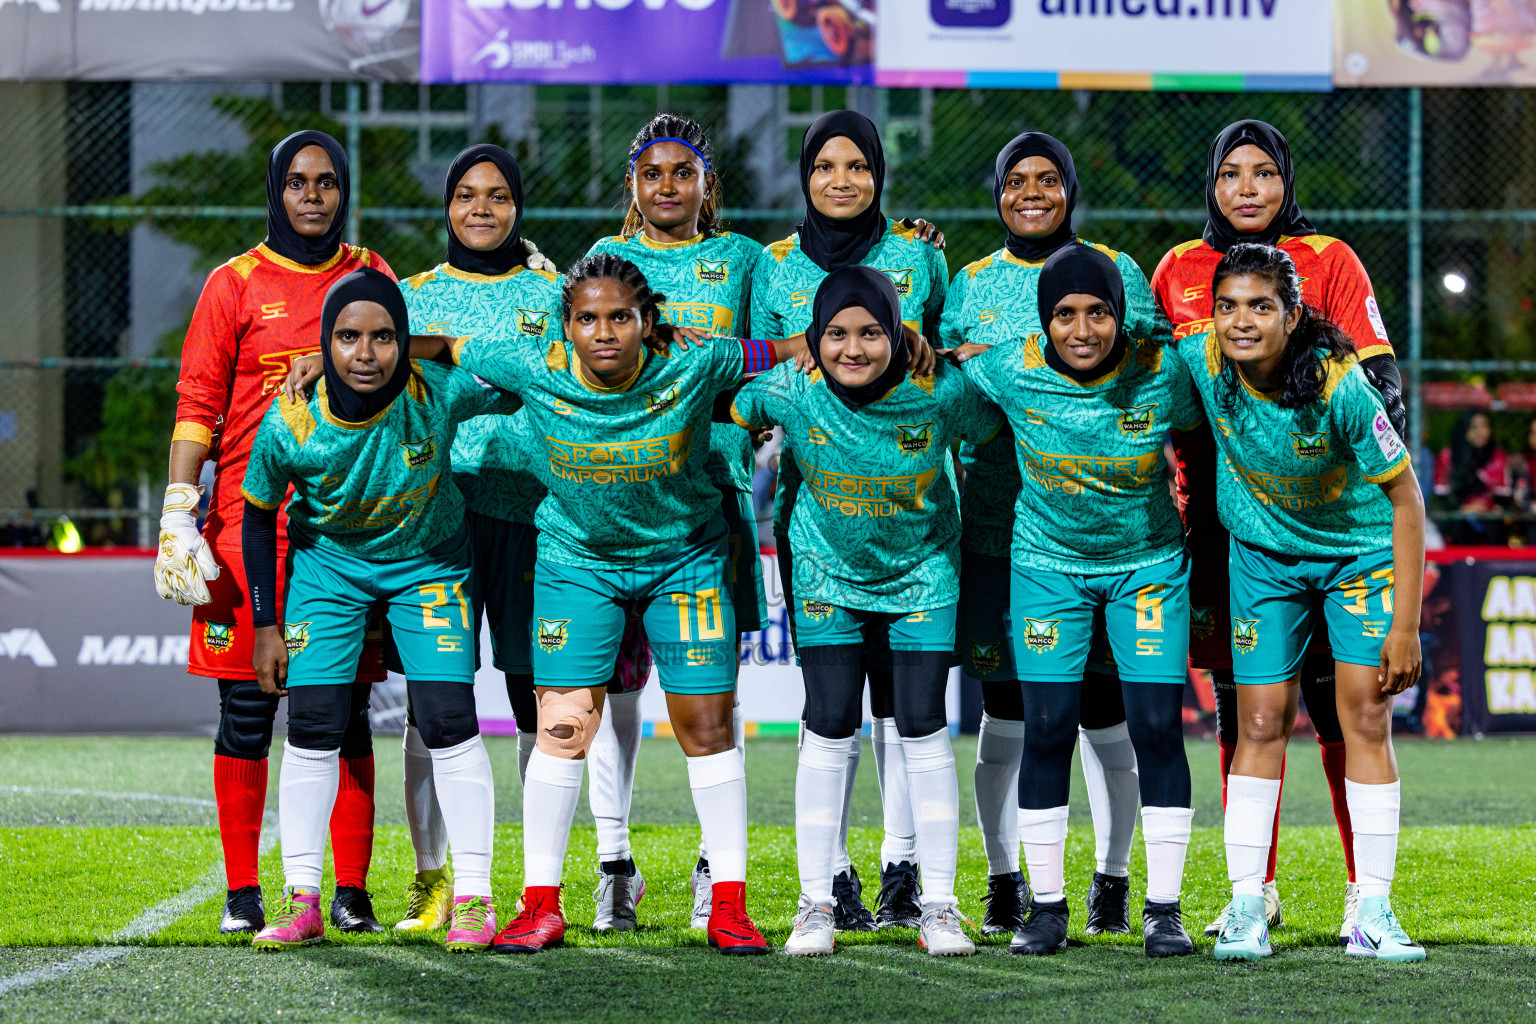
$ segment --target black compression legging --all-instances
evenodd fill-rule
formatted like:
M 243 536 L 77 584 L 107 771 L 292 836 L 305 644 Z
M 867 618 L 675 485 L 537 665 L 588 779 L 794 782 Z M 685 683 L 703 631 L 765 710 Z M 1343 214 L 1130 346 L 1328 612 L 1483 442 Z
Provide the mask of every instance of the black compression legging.
M 478 735 L 473 685 L 459 682 L 408 680 L 408 721 L 419 729 L 424 745 L 429 749 L 442 749 L 462 743 Z M 289 693 L 289 741 L 300 749 L 327 750 L 337 747 L 345 730 L 348 712 L 339 686 L 314 685 L 292 688 Z M 349 756 L 343 744 L 342 757 Z
M 1022 686 L 1025 715 L 1025 749 L 1019 783 L 1020 808 L 1047 809 L 1068 804 L 1071 768 L 1084 697 L 1083 685 L 1075 683 L 1025 681 Z M 1137 759 L 1142 806 L 1191 807 L 1191 784 L 1182 731 L 1182 685 L 1122 682 L 1120 686 L 1130 736 Z
M 1086 729 L 1107 728 L 1127 721 L 1118 675 L 1090 671 L 1085 673 L 1081 703 L 1081 726 Z M 982 682 L 984 712 L 991 718 L 1022 722 L 1025 713 L 1021 685 L 1017 680 Z
M 862 694 L 867 667 L 861 645 L 834 645 L 801 648 L 799 652 L 806 691 L 806 726 L 809 731 L 829 739 L 845 739 L 856 735 L 862 723 Z M 880 709 L 873 707 L 874 673 L 870 673 L 872 686 L 872 709 L 878 717 L 894 717 L 899 735 L 906 737 L 923 737 L 946 727 L 945 694 L 948 672 L 948 652 L 894 651 L 892 655 L 891 689 L 892 701 L 889 716 L 880 714 Z
M 264 693 L 255 680 L 219 680 L 220 698 L 220 716 L 215 741 L 215 754 L 249 760 L 263 760 L 269 756 L 278 697 Z M 323 749 L 341 748 L 341 756 L 348 759 L 367 757 L 372 753 L 371 727 L 368 714 L 372 683 L 355 682 L 345 687 L 312 687 L 318 689 L 345 691 L 348 697 L 339 742 Z M 290 694 L 310 688 L 297 686 Z

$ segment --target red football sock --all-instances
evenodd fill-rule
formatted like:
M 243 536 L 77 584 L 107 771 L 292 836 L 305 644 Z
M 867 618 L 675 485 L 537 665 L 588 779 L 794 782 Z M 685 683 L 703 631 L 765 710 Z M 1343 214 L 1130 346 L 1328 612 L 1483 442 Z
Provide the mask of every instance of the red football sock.
M 1345 779 L 1345 743 L 1341 741 L 1334 743 L 1326 743 L 1319 739 L 1322 761 L 1330 792 L 1334 814 L 1341 838 L 1348 881 L 1352 883 L 1356 880 L 1352 825 L 1347 802 Z
M 268 776 L 268 759 L 252 760 L 214 754 L 214 782 L 220 832 L 226 868 L 227 886 L 230 890 L 259 884 L 258 855 Z
M 1230 744 L 1224 741 L 1219 741 L 1220 753 L 1220 763 L 1222 783 L 1222 805 L 1225 812 L 1227 798 L 1228 778 L 1236 750 L 1236 743 Z
M 1265 882 L 1269 883 L 1275 881 L 1280 821 L 1280 812 L 1281 802 L 1278 798 L 1276 807 L 1269 853 L 1269 858 L 1266 870 Z M 1285 772 L 1285 759 L 1283 755 L 1280 775 L 1281 789 L 1281 797 L 1283 797 L 1283 787 Z
M 365 889 L 373 841 L 374 807 L 374 756 L 370 754 L 361 758 L 340 758 L 340 783 L 330 822 L 336 885 Z

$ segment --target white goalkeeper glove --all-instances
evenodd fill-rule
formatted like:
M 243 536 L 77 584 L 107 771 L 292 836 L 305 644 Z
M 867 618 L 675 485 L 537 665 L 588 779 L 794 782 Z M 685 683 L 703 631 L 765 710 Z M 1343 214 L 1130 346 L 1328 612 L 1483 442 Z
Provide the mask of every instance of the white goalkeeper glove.
M 556 267 L 553 261 L 543 254 L 531 240 L 524 238 L 522 240 L 527 250 L 526 265 L 532 270 L 541 270 L 552 273 L 556 272 Z
M 155 565 L 156 589 L 160 596 L 183 605 L 203 605 L 212 602 L 206 582 L 217 578 L 220 570 L 210 547 L 206 544 L 197 527 L 196 515 L 202 488 L 186 484 L 172 483 L 166 489 L 160 525 L 159 548 Z

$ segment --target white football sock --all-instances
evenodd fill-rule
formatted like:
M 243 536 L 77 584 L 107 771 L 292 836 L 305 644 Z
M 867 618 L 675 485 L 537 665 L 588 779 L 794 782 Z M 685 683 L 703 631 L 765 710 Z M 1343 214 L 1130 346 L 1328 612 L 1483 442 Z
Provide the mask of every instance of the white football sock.
M 1228 871 L 1234 897 L 1245 895 L 1262 897 L 1264 877 L 1266 869 L 1275 814 L 1280 799 L 1281 781 L 1239 775 L 1231 772 L 1228 777 L 1224 832 Z
M 536 746 L 536 734 L 532 732 L 525 733 L 519 732 L 517 736 L 517 746 L 518 766 L 520 785 L 525 784 L 529 758 Z
M 745 749 L 745 722 L 740 703 L 733 705 L 733 731 L 736 748 L 741 754 L 744 767 Z M 703 831 L 701 826 L 701 836 L 699 846 L 699 858 L 707 863 L 709 858 L 707 847 L 703 837 Z M 802 722 L 801 729 L 801 742 L 803 742 L 804 727 Z
M 1352 824 L 1358 894 L 1361 898 L 1388 897 L 1394 876 L 1400 825 L 1401 780 L 1388 784 L 1372 784 L 1358 783 L 1345 778 L 1346 798 Z
M 303 887 L 319 893 L 322 880 L 326 836 L 339 785 L 339 749 L 321 751 L 300 749 L 285 741 L 279 785 L 279 826 L 285 882 L 288 886 Z
M 587 755 L 589 806 L 595 822 L 598 858 L 600 862 L 630 858 L 629 823 L 635 770 L 641 739 L 640 692 L 608 695 L 599 727 Z
M 1147 859 L 1147 876 L 1146 899 L 1154 903 L 1174 903 L 1179 901 L 1186 855 L 1192 827 L 1193 810 L 1189 808 L 1169 807 L 1144 807 L 1141 812 L 1143 833 Z
M 959 797 L 956 767 L 947 726 L 926 736 L 902 738 L 901 747 L 904 756 L 916 842 L 922 877 L 922 905 L 951 905 L 955 903 L 954 885 L 958 853 Z
M 556 886 L 560 884 L 569 836 L 578 801 L 585 761 L 557 758 L 536 748 L 531 753 L 523 788 L 523 832 L 525 873 L 524 886 Z
M 838 841 L 834 854 L 833 869 L 835 874 L 851 871 L 851 859 L 847 845 L 849 822 L 852 800 L 852 794 L 861 757 L 861 741 L 852 744 L 848 752 L 845 785 Z M 803 746 L 805 736 L 810 733 L 802 722 L 801 733 L 801 741 Z M 859 738 L 856 731 L 855 738 Z
M 1059 902 L 1064 899 L 1064 856 L 1068 825 L 1069 808 L 1065 805 L 1053 808 L 1040 809 L 1018 808 L 1019 834 L 1034 900 L 1042 904 Z
M 983 713 L 978 739 L 975 775 L 975 804 L 978 823 L 982 834 L 989 875 L 1010 874 L 1019 870 L 1017 802 L 1018 798 L 1018 782 L 1024 748 L 1024 722 L 994 718 Z
M 1136 758 L 1126 722 L 1102 729 L 1079 729 L 1082 741 L 1079 748 L 1094 827 L 1097 869 L 1104 874 L 1125 878 L 1129 872 L 1130 851 L 1134 835 L 1139 798 L 1139 782 Z
M 833 864 L 845 795 L 845 776 L 848 769 L 850 747 L 859 743 L 858 735 L 843 739 L 827 739 L 807 730 L 799 751 L 795 791 L 796 854 L 802 896 L 820 904 L 829 904 L 832 899 Z
M 710 875 L 712 883 L 745 881 L 747 862 L 747 810 L 744 766 L 739 753 L 734 747 L 721 753 L 687 758 L 688 773 L 694 804 L 709 854 Z
M 455 871 L 453 883 L 454 895 L 492 897 L 490 874 L 492 859 L 495 810 L 494 785 L 490 762 L 481 737 L 477 735 L 455 746 L 430 751 L 437 799 L 453 853 Z
M 882 803 L 883 833 L 881 852 L 882 868 L 905 861 L 914 864 L 918 862 L 916 833 L 904 746 L 893 718 L 874 718 L 872 722 L 872 742 Z
M 407 724 L 403 744 L 403 777 L 406 814 L 418 872 L 441 869 L 447 861 L 447 835 L 434 786 L 432 756 L 422 741 L 417 727 Z

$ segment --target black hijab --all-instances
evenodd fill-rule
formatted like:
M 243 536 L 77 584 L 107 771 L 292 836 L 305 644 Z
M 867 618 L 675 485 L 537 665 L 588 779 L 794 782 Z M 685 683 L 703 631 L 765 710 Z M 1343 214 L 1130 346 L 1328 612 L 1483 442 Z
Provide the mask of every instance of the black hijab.
M 511 154 L 501 147 L 491 144 L 477 144 L 462 151 L 454 159 L 447 173 L 444 195 L 445 219 L 448 235 L 448 262 L 452 267 L 470 273 L 488 276 L 503 276 L 517 266 L 526 264 L 527 251 L 520 234 L 524 203 L 524 194 L 519 165 Z M 472 249 L 456 236 L 446 211 L 451 207 L 458 183 L 470 169 L 482 162 L 492 163 L 507 180 L 517 210 L 511 233 L 495 250 L 483 251 Z
M 1456 422 L 1450 445 L 1451 461 L 1451 473 L 1450 486 L 1452 495 L 1458 503 L 1484 496 L 1490 490 L 1479 474 L 1493 456 L 1496 446 L 1491 430 L 1491 419 L 1484 410 L 1470 409 L 1463 412 Z M 1473 420 L 1478 415 L 1489 419 L 1490 433 L 1488 442 L 1482 446 L 1474 446 L 1466 437 Z
M 371 267 L 361 267 L 339 279 L 328 291 L 322 308 L 321 327 L 321 347 L 327 404 L 334 418 L 351 423 L 365 422 L 387 407 L 404 390 L 411 373 L 409 346 L 410 334 L 407 307 L 398 285 L 382 272 Z M 347 385 L 334 364 L 331 349 L 331 337 L 337 317 L 346 306 L 357 301 L 375 302 L 384 307 L 395 325 L 400 355 L 393 374 L 383 387 L 371 393 L 360 394 Z
M 797 227 L 800 247 L 815 264 L 828 272 L 859 264 L 879 241 L 887 226 L 881 207 L 885 169 L 883 149 L 876 126 L 866 117 L 851 110 L 834 110 L 816 119 L 806 131 L 799 159 L 800 180 L 805 203 L 805 216 Z M 839 136 L 847 138 L 857 146 L 869 163 L 874 181 L 874 197 L 868 209 L 855 217 L 844 220 L 834 220 L 816 210 L 810 195 L 810 180 L 814 164 L 823 146 L 831 139 Z
M 904 378 L 908 371 L 909 351 L 901 319 L 900 300 L 893 283 L 886 274 L 868 267 L 853 265 L 834 270 L 821 282 L 814 300 L 811 323 L 806 333 L 808 348 L 829 389 L 850 409 L 859 409 L 881 399 Z M 821 360 L 821 337 L 835 316 L 844 309 L 855 306 L 864 307 L 885 330 L 891 342 L 891 357 L 888 365 L 871 383 L 851 388 L 836 380 L 826 369 Z
M 1071 221 L 1078 197 L 1078 182 L 1072 155 L 1065 145 L 1050 135 L 1038 132 L 1025 132 L 1012 139 L 999 153 L 996 161 L 993 193 L 995 207 L 1002 219 L 1001 201 L 1005 183 L 1012 168 L 1020 161 L 1029 157 L 1042 157 L 1052 162 L 1061 176 L 1066 205 L 1065 215 L 1056 230 L 1047 236 L 1037 238 L 1017 235 L 1008 229 L 1005 245 L 1009 252 L 1020 259 L 1035 262 L 1046 260 L 1062 247 L 1078 240 Z
M 1074 244 L 1062 248 L 1047 260 L 1038 277 L 1037 310 L 1044 335 L 1044 354 L 1047 364 L 1059 372 L 1081 383 L 1100 378 L 1115 366 L 1123 356 L 1128 342 L 1124 327 L 1126 306 L 1123 281 L 1116 263 L 1102 252 L 1088 245 Z M 1058 354 L 1049 334 L 1054 311 L 1063 298 L 1073 294 L 1093 295 L 1105 303 L 1115 318 L 1117 327 L 1116 340 L 1105 358 L 1093 367 L 1081 370 L 1071 366 Z
M 266 179 L 267 223 L 266 246 L 283 257 L 306 266 L 315 266 L 335 257 L 347 224 L 350 204 L 350 183 L 349 166 L 345 150 L 327 133 L 304 129 L 281 140 L 270 153 Z M 339 206 L 329 229 L 323 237 L 312 239 L 299 234 L 291 224 L 283 199 L 286 178 L 296 155 L 307 146 L 319 146 L 328 154 L 334 167 L 340 194 Z
M 1296 200 L 1294 170 L 1291 152 L 1284 135 L 1264 121 L 1245 120 L 1232 123 L 1219 134 L 1209 150 L 1205 196 L 1208 218 L 1203 234 L 1204 241 L 1217 251 L 1224 253 L 1233 245 L 1246 242 L 1275 246 L 1283 235 L 1296 236 L 1314 234 L 1315 229 L 1302 213 Z M 1278 165 L 1285 191 L 1281 208 L 1267 227 L 1262 232 L 1248 233 L 1238 231 L 1221 211 L 1216 198 L 1215 185 L 1221 163 L 1236 149 L 1250 143 L 1267 153 Z

